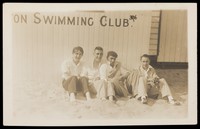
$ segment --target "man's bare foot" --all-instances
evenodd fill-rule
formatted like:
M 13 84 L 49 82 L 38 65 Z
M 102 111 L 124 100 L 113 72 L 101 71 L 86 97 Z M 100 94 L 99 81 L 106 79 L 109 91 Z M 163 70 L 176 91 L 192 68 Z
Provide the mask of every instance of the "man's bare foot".
M 86 95 L 85 93 L 87 101 L 90 101 L 91 99 L 90 93 L 88 92 L 86 92 Z
M 109 96 L 109 101 L 113 102 L 114 101 L 113 96 Z
M 75 98 L 75 94 L 74 93 L 70 93 L 70 102 L 74 102 L 76 99 Z

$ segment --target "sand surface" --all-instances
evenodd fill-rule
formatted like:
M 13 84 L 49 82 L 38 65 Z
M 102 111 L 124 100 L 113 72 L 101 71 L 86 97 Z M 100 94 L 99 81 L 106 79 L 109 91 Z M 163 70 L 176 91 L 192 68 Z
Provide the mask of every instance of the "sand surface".
M 62 86 L 56 82 L 49 81 L 49 82 L 26 81 L 24 82 L 14 82 L 13 89 L 13 114 L 15 118 L 23 123 L 30 123 L 36 119 L 45 122 L 52 121 L 52 125 L 54 121 L 61 121 L 66 122 L 71 119 L 78 119 L 82 120 L 89 119 L 93 120 L 120 119 L 150 119 L 154 118 L 159 119 L 164 119 L 168 118 L 173 119 L 181 119 L 187 117 L 188 101 L 188 75 L 187 70 L 183 69 L 175 69 L 164 70 L 158 69 L 157 74 L 161 77 L 165 78 L 169 85 L 173 95 L 175 99 L 180 101 L 183 104 L 180 106 L 176 106 L 168 104 L 166 100 L 161 99 L 157 100 L 149 99 L 148 103 L 147 105 L 141 104 L 137 99 L 119 98 L 116 103 L 112 103 L 108 101 L 102 101 L 94 98 L 89 102 L 85 101 L 85 98 L 80 94 L 76 97 L 78 98 L 76 102 L 72 103 L 69 102 Z

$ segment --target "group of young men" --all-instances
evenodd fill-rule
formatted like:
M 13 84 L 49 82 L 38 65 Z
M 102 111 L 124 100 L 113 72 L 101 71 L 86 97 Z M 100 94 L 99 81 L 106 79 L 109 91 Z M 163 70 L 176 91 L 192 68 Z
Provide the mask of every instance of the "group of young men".
M 157 75 L 154 69 L 150 64 L 150 57 L 146 54 L 142 55 L 140 59 L 141 60 L 141 64 L 138 69 L 136 69 L 129 71 L 122 67 L 122 64 L 115 59 L 118 57 L 117 52 L 111 51 L 108 52 L 106 57 L 107 61 L 105 62 L 102 61 L 103 53 L 103 48 L 98 46 L 94 50 L 94 58 L 92 62 L 88 64 L 88 63 L 81 61 L 84 51 L 82 47 L 78 46 L 78 47 L 73 48 L 72 55 L 72 59 L 64 61 L 62 65 L 63 80 L 62 83 L 64 89 L 68 92 L 69 96 L 69 100 L 72 102 L 76 100 L 76 93 L 82 91 L 86 97 L 87 100 L 91 100 L 91 94 L 96 95 L 97 98 L 103 100 L 108 100 L 114 103 L 117 99 L 117 97 L 123 97 L 136 98 L 144 104 L 146 104 L 149 97 L 153 98 L 166 97 L 169 103 L 176 105 L 180 105 L 180 103 L 174 100 L 168 85 L 164 78 L 160 79 Z

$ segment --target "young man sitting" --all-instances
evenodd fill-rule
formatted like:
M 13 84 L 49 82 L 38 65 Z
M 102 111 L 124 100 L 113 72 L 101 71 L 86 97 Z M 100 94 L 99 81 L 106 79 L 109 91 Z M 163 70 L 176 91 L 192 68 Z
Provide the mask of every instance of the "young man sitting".
M 172 104 L 176 105 L 180 105 L 181 104 L 173 99 L 175 98 L 173 98 L 169 87 L 165 79 L 163 78 L 159 78 L 157 74 L 156 73 L 155 69 L 150 65 L 150 59 L 148 55 L 146 54 L 145 54 L 141 56 L 140 61 L 141 59 L 141 64 L 138 70 L 139 79 L 138 82 L 137 88 L 134 89 L 137 90 L 137 98 L 139 98 L 140 99 L 142 103 L 147 103 L 147 97 L 156 96 L 161 95 L 162 98 L 167 97 L 169 103 Z
M 89 86 L 89 90 L 91 94 L 96 95 L 97 98 L 102 100 L 106 100 L 107 95 L 105 82 L 104 81 L 100 79 L 99 70 L 101 66 L 103 63 L 102 59 L 103 55 L 103 48 L 99 46 L 95 47 L 93 54 L 94 58 L 93 58 L 92 62 L 90 62 L 88 69 Z
M 100 78 L 105 81 L 105 85 L 107 85 L 107 96 L 108 96 L 110 101 L 115 101 L 113 100 L 116 95 L 122 97 L 126 97 L 128 96 L 128 92 L 125 86 L 124 82 L 127 77 L 128 77 L 129 73 L 129 72 L 121 68 L 121 64 L 120 63 L 116 61 L 117 55 L 118 57 L 117 53 L 113 51 L 109 51 L 107 54 L 107 63 L 103 64 L 102 65 L 100 68 Z
M 82 92 L 86 95 L 86 99 L 89 100 L 91 99 L 90 94 L 88 88 L 88 83 L 87 72 L 85 64 L 81 60 L 82 57 L 84 52 L 82 47 L 78 46 L 78 47 L 73 48 L 72 55 L 73 55 L 71 60 L 67 61 L 63 61 L 65 62 L 62 64 L 63 81 L 62 84 L 65 90 L 69 92 L 70 96 L 70 102 L 75 101 L 75 95 L 77 92 L 78 91 L 84 91 Z

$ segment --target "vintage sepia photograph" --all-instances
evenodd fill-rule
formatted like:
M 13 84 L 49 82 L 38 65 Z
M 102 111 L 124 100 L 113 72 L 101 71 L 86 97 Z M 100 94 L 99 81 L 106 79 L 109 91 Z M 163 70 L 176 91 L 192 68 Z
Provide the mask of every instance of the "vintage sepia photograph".
M 197 124 L 197 5 L 189 3 L 110 3 L 65 4 L 19 3 L 3 3 L 3 125 L 42 126 L 70 126 L 113 125 L 164 125 Z

